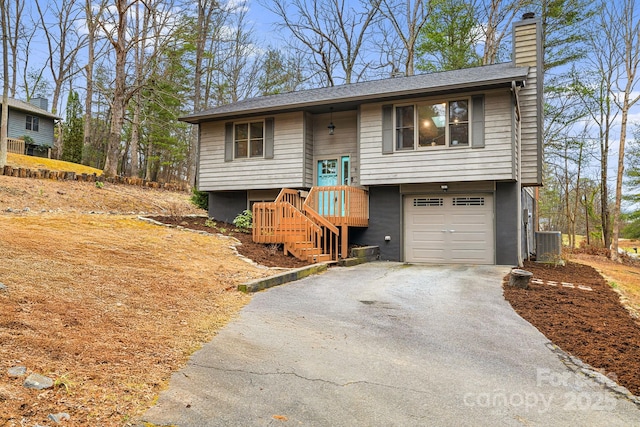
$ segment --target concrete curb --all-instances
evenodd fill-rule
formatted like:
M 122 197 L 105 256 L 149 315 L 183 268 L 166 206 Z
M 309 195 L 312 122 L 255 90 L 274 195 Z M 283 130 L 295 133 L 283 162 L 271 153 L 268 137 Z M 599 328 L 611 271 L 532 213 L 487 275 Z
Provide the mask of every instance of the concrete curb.
M 237 289 L 242 292 L 249 293 L 257 292 L 263 290 L 276 286 L 301 279 L 305 277 L 323 272 L 327 270 L 329 265 L 336 263 L 334 262 L 326 262 L 324 263 L 319 263 L 289 271 L 269 277 L 255 280 L 239 285 Z
M 369 262 L 376 261 L 380 259 L 380 252 L 378 246 L 368 246 L 362 247 L 352 248 L 350 254 L 350 258 L 342 259 L 338 261 L 339 265 L 343 267 L 349 267 L 358 265 L 364 263 Z
M 244 284 L 238 285 L 238 290 L 247 293 L 252 293 L 290 282 L 298 280 L 311 275 L 318 274 L 327 270 L 328 266 L 337 264 L 342 267 L 349 267 L 372 261 L 379 260 L 379 249 L 376 245 L 367 247 L 355 248 L 351 250 L 351 258 L 342 259 L 338 261 L 333 261 L 315 264 L 286 272 L 266 278 L 254 280 Z

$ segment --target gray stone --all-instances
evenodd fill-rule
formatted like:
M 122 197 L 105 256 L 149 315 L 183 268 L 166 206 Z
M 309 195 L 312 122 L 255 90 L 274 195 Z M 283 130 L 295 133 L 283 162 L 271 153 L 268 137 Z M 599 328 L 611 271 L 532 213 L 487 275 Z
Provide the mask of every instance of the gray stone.
M 23 384 L 24 388 L 36 389 L 40 390 L 49 388 L 53 387 L 54 383 L 52 379 L 45 376 L 39 374 L 33 373 L 28 376 Z
M 30 212 L 30 208 L 28 207 L 26 207 L 22 209 L 24 210 L 22 211 L 26 212 Z
M 512 269 L 509 280 L 509 285 L 517 287 L 523 289 L 527 289 L 530 281 L 534 273 L 525 270 L 519 269 Z
M 56 423 L 60 423 L 62 421 L 66 420 L 70 420 L 70 415 L 67 413 L 58 413 L 56 414 L 49 414 L 48 417 L 50 419 Z
M 10 377 L 20 377 L 25 375 L 27 371 L 26 367 L 22 366 L 16 366 L 7 369 L 7 372 Z
M 12 208 L 7 208 L 5 211 L 10 213 L 14 211 L 13 210 Z
M 0 284 L 0 292 L 3 291 L 7 291 L 8 289 L 8 288 L 5 284 L 1 283 Z

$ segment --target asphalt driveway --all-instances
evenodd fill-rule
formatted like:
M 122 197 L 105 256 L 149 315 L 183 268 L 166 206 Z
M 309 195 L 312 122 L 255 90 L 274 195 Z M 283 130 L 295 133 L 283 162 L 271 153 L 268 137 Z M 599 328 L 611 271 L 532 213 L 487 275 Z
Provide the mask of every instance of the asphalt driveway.
M 548 346 L 548 339 L 516 314 L 502 297 L 501 280 L 509 269 L 495 266 L 422 266 L 379 262 L 348 268 L 334 268 L 326 273 L 256 294 L 242 314 L 192 357 L 186 368 L 173 375 L 169 389 L 161 394 L 158 404 L 146 413 L 143 420 L 157 425 L 196 426 L 443 426 L 622 425 L 640 425 L 640 410 L 632 403 L 581 374 L 569 369 Z

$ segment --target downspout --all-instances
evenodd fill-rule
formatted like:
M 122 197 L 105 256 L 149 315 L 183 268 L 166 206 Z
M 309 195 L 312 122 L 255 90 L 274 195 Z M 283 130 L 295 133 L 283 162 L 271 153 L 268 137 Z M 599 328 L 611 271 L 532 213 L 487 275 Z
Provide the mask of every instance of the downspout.
M 199 171 L 201 147 L 201 125 L 202 124 L 198 123 L 196 129 L 197 135 L 195 159 L 194 177 L 193 184 L 195 189 L 199 191 Z
M 516 164 L 517 166 L 516 179 L 518 191 L 517 200 L 517 254 L 518 266 L 523 267 L 522 246 L 522 228 L 523 224 L 522 211 L 522 198 L 521 175 L 522 152 L 521 129 L 521 114 L 519 98 L 519 94 L 520 86 L 517 85 L 515 81 L 512 81 L 512 91 L 514 95 L 516 118 L 516 124 L 517 160 Z

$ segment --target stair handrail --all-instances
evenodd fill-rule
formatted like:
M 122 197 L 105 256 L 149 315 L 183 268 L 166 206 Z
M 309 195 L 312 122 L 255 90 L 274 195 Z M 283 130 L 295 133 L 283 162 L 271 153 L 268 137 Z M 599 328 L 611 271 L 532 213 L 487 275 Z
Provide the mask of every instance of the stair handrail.
M 320 214 L 303 200 L 298 191 L 284 188 L 274 202 L 259 202 L 253 204 L 254 223 L 253 236 L 255 241 L 259 241 L 263 243 L 285 243 L 285 250 L 295 242 L 288 241 L 287 237 L 300 232 L 307 236 L 306 239 L 313 242 L 316 247 L 322 248 L 323 252 L 335 260 L 338 255 L 338 237 L 340 233 L 339 229 Z
M 325 227 L 332 231 L 335 234 L 339 234 L 339 229 L 316 211 L 311 205 L 316 187 L 313 187 L 310 192 L 305 201 L 303 205 L 303 209 L 304 213 L 311 217 L 316 223 Z
M 274 202 L 287 202 L 302 212 L 303 200 L 298 190 L 291 189 L 287 188 L 283 188 L 278 195 Z

